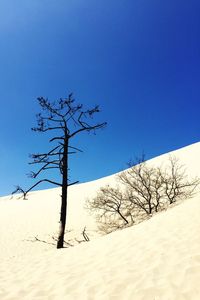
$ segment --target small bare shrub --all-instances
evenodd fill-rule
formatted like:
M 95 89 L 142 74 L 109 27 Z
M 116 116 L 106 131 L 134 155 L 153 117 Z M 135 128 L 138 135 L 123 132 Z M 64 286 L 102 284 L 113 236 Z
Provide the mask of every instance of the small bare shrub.
M 193 197 L 196 192 L 197 188 L 199 184 L 199 179 L 197 178 L 193 178 L 189 179 L 186 173 L 186 171 L 184 165 L 180 164 L 179 160 L 175 157 L 171 156 L 169 158 L 169 164 L 166 169 L 162 172 L 164 190 L 164 194 L 169 204 L 171 204 L 179 200 L 182 200 Z
M 145 214 L 150 215 L 160 210 L 163 204 L 164 197 L 163 192 L 164 192 L 162 172 L 161 172 L 160 168 L 156 168 L 147 166 L 146 162 L 138 164 L 119 174 L 118 177 L 119 180 L 125 187 L 129 196 L 128 197 L 129 201 L 133 204 L 133 206 L 138 208 L 138 210 L 142 210 Z
M 152 166 L 143 159 L 139 159 L 134 163 L 130 163 L 130 168 L 125 171 L 118 174 L 117 177 L 121 188 L 114 188 L 108 185 L 101 188 L 96 197 L 87 201 L 87 208 L 96 214 L 97 221 L 99 224 L 99 229 L 101 232 L 108 233 L 132 225 L 150 217 L 155 213 L 167 208 L 172 203 L 189 198 L 193 196 L 199 183 L 199 179 L 197 178 L 189 179 L 183 165 L 181 165 L 176 157 L 169 157 L 169 164 L 165 167 L 160 166 L 156 167 Z
M 128 208 L 128 204 L 124 193 L 118 188 L 113 188 L 108 185 L 101 188 L 96 197 L 92 199 L 88 199 L 87 204 L 87 208 L 92 212 L 96 213 L 96 218 L 99 224 L 99 229 L 101 232 L 108 233 L 115 230 L 128 226 L 133 223 L 133 220 L 130 212 Z

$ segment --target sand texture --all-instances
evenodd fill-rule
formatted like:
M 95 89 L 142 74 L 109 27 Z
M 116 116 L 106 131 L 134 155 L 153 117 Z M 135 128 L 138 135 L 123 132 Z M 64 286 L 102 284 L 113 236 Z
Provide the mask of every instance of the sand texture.
M 0 300 L 56 300 L 60 299 L 79 300 L 184 300 L 200 300 L 200 194 L 188 200 L 137 225 L 102 237 L 95 237 L 96 226 L 94 218 L 84 209 L 85 200 L 88 196 L 93 195 L 99 187 L 106 183 L 113 183 L 115 179 L 114 175 L 103 179 L 71 187 L 69 200 L 68 221 L 67 225 L 74 237 L 81 239 L 81 231 L 85 225 L 88 229 L 88 234 L 94 237 L 90 242 L 85 242 L 73 247 L 58 250 L 51 244 L 35 241 L 35 236 L 50 243 L 53 235 L 57 233 L 60 207 L 59 189 L 33 192 L 26 201 L 8 197 L 0 198 Z M 174 152 L 186 166 L 190 176 L 200 175 L 200 143 L 197 143 Z M 156 164 L 166 160 L 167 154 L 153 160 Z

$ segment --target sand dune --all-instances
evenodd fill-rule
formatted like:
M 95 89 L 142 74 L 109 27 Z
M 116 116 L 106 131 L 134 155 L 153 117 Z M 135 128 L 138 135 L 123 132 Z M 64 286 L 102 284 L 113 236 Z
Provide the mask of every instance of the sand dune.
M 66 249 L 57 250 L 54 246 L 45 243 L 33 241 L 35 236 L 50 242 L 51 236 L 57 232 L 58 226 L 60 202 L 59 197 L 59 189 L 40 191 L 31 193 L 27 201 L 18 200 L 15 196 L 11 201 L 9 197 L 0 198 L 0 299 L 5 300 L 28 299 L 26 300 L 39 299 L 100 300 L 119 300 L 123 299 L 138 300 L 180 300 L 200 300 L 200 236 L 199 232 L 200 224 L 200 196 L 198 195 L 165 212 L 159 213 L 149 220 L 127 229 L 94 239 L 90 242 Z M 84 203 L 86 198 L 95 194 L 96 190 L 102 185 L 115 182 L 115 176 L 110 176 L 99 180 L 70 187 L 68 228 L 73 229 L 73 233 L 80 237 L 82 228 L 86 225 L 89 233 L 96 228 L 95 220 L 84 208 Z M 200 175 L 200 143 L 197 143 L 173 152 L 186 167 L 190 176 Z M 163 155 L 148 162 L 158 164 L 165 162 L 168 155 Z

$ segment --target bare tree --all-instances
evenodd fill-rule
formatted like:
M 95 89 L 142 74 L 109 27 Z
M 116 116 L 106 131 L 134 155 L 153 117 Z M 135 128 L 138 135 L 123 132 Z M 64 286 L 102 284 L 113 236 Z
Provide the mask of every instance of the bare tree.
M 96 197 L 87 201 L 87 208 L 96 213 L 101 231 L 108 233 L 140 222 L 147 218 L 151 217 L 155 213 L 167 208 L 171 204 L 180 199 L 183 200 L 193 196 L 199 183 L 199 178 L 192 178 L 188 179 L 184 167 L 180 164 L 178 159 L 174 157 L 169 157 L 169 164 L 165 167 L 161 166 L 155 167 L 144 161 L 144 157 L 128 164 L 130 168 L 118 174 L 117 177 L 119 184 L 118 188 L 114 188 L 109 185 L 101 188 Z
M 144 211 L 147 215 L 151 215 L 155 212 L 161 210 L 167 206 L 168 202 L 171 204 L 175 202 L 179 199 L 183 200 L 193 196 L 196 189 L 199 183 L 199 179 L 193 178 L 188 179 L 184 166 L 180 164 L 179 160 L 175 157 L 169 156 L 169 164 L 165 168 L 160 166 L 156 167 L 150 165 L 143 160 L 138 160 L 138 165 L 137 163 L 127 170 L 119 174 L 119 179 L 126 187 L 129 194 L 129 200 L 136 206 L 140 209 Z
M 186 171 L 184 167 L 175 156 L 170 156 L 169 159 L 169 165 L 165 168 L 167 169 L 163 170 L 161 176 L 162 176 L 164 191 L 167 200 L 168 200 L 169 204 L 171 204 L 175 202 L 180 199 L 184 199 L 192 197 L 196 191 L 196 189 L 199 184 L 199 179 L 197 178 L 193 178 L 189 179 L 186 173 Z
M 104 186 L 98 192 L 96 197 L 87 200 L 86 208 L 92 212 L 96 213 L 96 218 L 99 224 L 99 230 L 102 232 L 108 233 L 114 230 L 122 228 L 126 226 L 131 226 L 134 222 L 133 217 L 130 212 L 132 211 L 128 207 L 129 204 L 126 201 L 126 195 L 123 191 L 118 188 L 114 188 L 108 185 Z
M 76 153 L 81 150 L 71 145 L 71 140 L 82 132 L 94 132 L 98 129 L 104 128 L 107 123 L 90 124 L 89 121 L 94 115 L 100 111 L 98 105 L 91 109 L 84 110 L 82 104 L 75 104 L 71 93 L 66 99 L 60 99 L 54 102 L 52 102 L 42 97 L 37 98 L 43 112 L 37 115 L 37 127 L 32 128 L 33 131 L 40 132 L 53 132 L 54 136 L 48 141 L 52 143 L 56 142 L 56 146 L 52 146 L 51 150 L 45 153 L 32 154 L 31 157 L 34 160 L 29 164 L 37 164 L 41 165 L 37 172 L 33 172 L 29 175 L 33 178 L 37 178 L 43 171 L 47 170 L 58 169 L 61 175 L 62 180 L 59 182 L 45 178 L 38 181 L 27 190 L 23 190 L 20 186 L 17 187 L 15 192 L 22 192 L 25 198 L 28 192 L 29 192 L 38 185 L 43 182 L 47 182 L 62 187 L 61 202 L 60 227 L 57 244 L 57 248 L 63 248 L 67 209 L 67 192 L 69 186 L 78 182 L 69 183 L 69 177 L 68 173 L 69 169 L 68 162 L 69 155 Z
M 160 209 L 162 205 L 163 193 L 163 179 L 161 169 L 147 166 L 146 162 L 141 162 L 141 160 L 138 160 L 139 163 L 135 162 L 133 166 L 127 170 L 119 174 L 118 177 L 121 183 L 125 185 L 127 192 L 129 196 L 128 197 L 129 201 L 135 205 L 138 209 L 144 211 L 148 215 L 152 214 Z

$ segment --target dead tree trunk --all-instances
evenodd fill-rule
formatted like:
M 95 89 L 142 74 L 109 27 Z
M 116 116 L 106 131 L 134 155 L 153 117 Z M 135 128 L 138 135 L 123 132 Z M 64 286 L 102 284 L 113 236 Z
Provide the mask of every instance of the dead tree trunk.
M 65 227 L 66 223 L 67 207 L 67 201 L 68 183 L 68 137 L 65 137 L 64 144 L 64 151 L 62 161 L 62 189 L 61 202 L 60 221 L 60 229 L 58 237 L 57 248 L 63 248 L 64 241 Z

